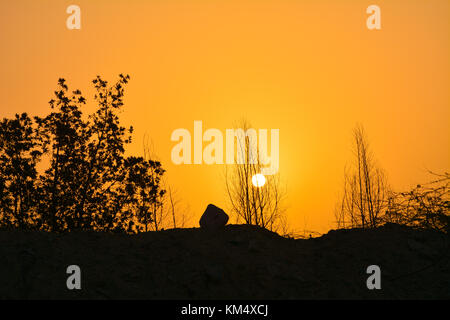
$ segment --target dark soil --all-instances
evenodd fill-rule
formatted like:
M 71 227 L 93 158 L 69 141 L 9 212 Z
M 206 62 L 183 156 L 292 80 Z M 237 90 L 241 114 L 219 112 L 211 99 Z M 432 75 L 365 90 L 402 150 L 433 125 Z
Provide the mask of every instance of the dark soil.
M 261 228 L 243 225 L 229 225 L 218 231 L 209 231 L 195 228 L 189 229 L 178 229 L 132 235 L 86 232 L 62 234 L 0 230 L 0 299 L 450 299 L 450 265 L 448 236 L 430 231 L 420 231 L 392 224 L 374 230 L 333 230 L 320 238 L 306 239 L 287 239 Z M 68 290 L 66 286 L 66 268 L 70 265 L 77 265 L 81 267 L 82 290 Z M 369 265 L 378 265 L 381 269 L 381 290 L 369 290 L 365 283 L 370 275 L 365 272 Z

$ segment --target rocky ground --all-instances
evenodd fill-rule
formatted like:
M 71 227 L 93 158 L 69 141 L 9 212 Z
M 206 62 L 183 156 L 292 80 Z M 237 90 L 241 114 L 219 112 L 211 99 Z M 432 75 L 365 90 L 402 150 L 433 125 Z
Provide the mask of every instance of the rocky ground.
M 134 235 L 108 234 L 87 232 L 64 234 L 52 234 L 36 232 L 0 231 L 0 299 L 433 299 L 450 299 L 450 277 L 449 240 L 447 236 L 433 232 L 419 231 L 396 225 L 389 225 L 373 230 L 333 230 L 319 238 L 307 239 L 288 239 L 257 227 L 241 225 L 229 225 L 215 232 L 195 228 L 170 230 Z M 66 286 L 66 267 L 74 264 L 81 267 L 82 290 L 68 290 Z M 368 290 L 366 284 L 366 267 L 374 264 L 381 267 L 381 290 Z

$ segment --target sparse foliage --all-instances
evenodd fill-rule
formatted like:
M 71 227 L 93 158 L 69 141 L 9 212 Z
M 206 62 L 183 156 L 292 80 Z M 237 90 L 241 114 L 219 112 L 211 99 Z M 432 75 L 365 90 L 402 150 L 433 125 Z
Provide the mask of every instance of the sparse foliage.
M 387 184 L 385 175 L 382 169 L 377 166 L 370 148 L 366 134 L 362 126 L 358 125 L 353 132 L 353 136 L 354 160 L 349 168 L 345 169 L 343 194 L 336 211 L 336 216 L 338 227 L 350 227 L 373 228 L 378 227 L 382 222 L 382 215 L 386 206 L 387 192 Z
M 388 204 L 384 219 L 387 222 L 396 223 L 421 228 L 438 230 L 444 232 L 449 233 L 450 219 L 450 173 L 438 174 L 430 172 L 435 178 L 429 183 L 419 185 L 407 192 L 392 192 L 388 199 Z
M 287 233 L 287 227 L 283 209 L 281 204 L 283 199 L 283 194 L 279 174 L 265 176 L 266 181 L 264 185 L 260 187 L 255 187 L 252 183 L 252 177 L 260 173 L 263 166 L 260 160 L 258 148 L 252 148 L 250 144 L 257 142 L 251 140 L 253 135 L 245 135 L 245 139 L 236 139 L 236 151 L 240 150 L 245 157 L 244 163 L 238 164 L 237 157 L 238 152 L 235 152 L 235 164 L 225 172 L 225 180 L 226 188 L 232 211 L 236 216 L 238 221 L 243 221 L 247 224 L 256 225 L 274 231 L 279 231 Z M 239 129 L 242 129 L 244 133 L 250 132 L 254 130 L 248 122 L 244 120 Z M 251 150 L 257 150 L 253 153 Z
M 167 177 L 163 177 L 158 183 L 163 191 L 156 194 L 155 200 L 150 209 L 151 214 L 150 229 L 155 231 L 164 229 L 185 227 L 191 216 L 189 212 L 189 208 L 185 206 L 182 207 L 177 191 L 169 184 Z M 155 151 L 154 152 L 154 147 L 148 135 L 145 134 L 143 144 L 144 154 L 144 158 L 153 161 L 152 159 L 159 159 Z M 155 167 L 151 172 L 152 177 L 158 174 Z M 157 160 L 156 163 L 160 163 Z

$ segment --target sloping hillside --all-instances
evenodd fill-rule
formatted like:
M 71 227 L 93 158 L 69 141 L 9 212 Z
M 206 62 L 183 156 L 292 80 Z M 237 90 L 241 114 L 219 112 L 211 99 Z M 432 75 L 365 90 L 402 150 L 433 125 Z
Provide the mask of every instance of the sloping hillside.
M 395 225 L 388 225 L 378 229 L 366 231 L 357 229 L 333 231 L 319 238 L 296 240 L 283 238 L 274 233 L 253 226 L 229 225 L 220 231 L 212 232 L 200 229 L 179 229 L 135 235 L 90 233 L 52 234 L 34 232 L 0 231 L 0 299 L 68 299 L 129 299 L 286 299 L 373 298 L 393 299 L 450 298 L 450 266 L 448 237 L 432 232 L 418 231 Z M 68 265 L 77 265 L 81 267 L 82 289 L 70 291 L 66 287 L 66 269 Z M 366 286 L 366 267 L 374 264 L 380 266 L 382 275 L 381 290 L 368 290 Z

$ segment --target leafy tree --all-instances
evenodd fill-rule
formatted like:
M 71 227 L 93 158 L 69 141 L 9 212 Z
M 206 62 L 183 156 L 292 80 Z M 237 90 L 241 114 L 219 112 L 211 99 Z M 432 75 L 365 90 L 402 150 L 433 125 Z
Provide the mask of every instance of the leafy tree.
M 37 200 L 35 190 L 35 185 L 37 174 L 36 165 L 41 155 L 40 146 L 33 124 L 32 119 L 25 113 L 20 114 L 16 114 L 14 119 L 3 119 L 0 126 L 0 225 L 4 225 L 22 228 L 28 228 L 33 225 L 35 218 L 35 213 L 34 209 Z
M 83 174 L 86 163 L 85 155 L 87 151 L 87 142 L 90 136 L 89 123 L 82 119 L 81 105 L 85 103 L 85 99 L 79 90 L 73 91 L 72 95 L 68 97 L 68 88 L 64 79 L 59 79 L 58 84 L 59 88 L 55 93 L 55 99 L 50 100 L 49 104 L 53 111 L 45 118 L 35 117 L 38 127 L 38 131 L 43 143 L 43 152 L 50 157 L 50 166 L 40 177 L 39 185 L 40 201 L 38 205 L 38 210 L 41 216 L 42 229 L 57 231 L 71 230 L 75 228 L 83 227 L 83 221 L 76 210 L 79 199 L 78 195 L 83 179 Z
M 134 232 L 160 229 L 156 213 L 161 206 L 160 201 L 166 191 L 162 189 L 161 178 L 164 172 L 160 162 L 140 157 L 124 157 L 125 145 L 131 142 L 132 127 L 126 128 L 120 125 L 119 114 L 123 105 L 124 89 L 130 76 L 119 75 L 118 81 L 111 86 L 98 76 L 93 81 L 96 92 L 95 97 L 98 109 L 91 115 L 84 118 L 81 110 L 86 101 L 79 90 L 70 92 L 64 78 L 59 79 L 54 99 L 50 100 L 51 113 L 44 117 L 35 117 L 35 124 L 26 114 L 16 115 L 15 119 L 2 119 L 0 130 L 0 225 L 23 228 L 32 227 L 42 230 L 61 232 L 80 229 L 87 230 Z M 48 158 L 49 167 L 39 176 L 36 169 L 37 161 L 44 157 Z
M 98 76 L 93 81 L 96 90 L 95 99 L 98 104 L 98 109 L 90 118 L 91 122 L 88 131 L 90 139 L 87 145 L 85 173 L 79 191 L 79 200 L 76 209 L 77 217 L 87 225 L 100 229 L 105 225 L 111 225 L 120 211 L 116 203 L 112 204 L 110 198 L 114 197 L 117 187 L 123 177 L 120 173 L 124 160 L 125 145 L 131 142 L 132 127 L 126 128 L 120 125 L 118 114 L 123 106 L 124 85 L 128 83 L 129 76 L 120 75 L 118 81 L 112 86 L 108 86 L 108 82 L 103 80 Z
M 157 215 L 162 208 L 161 198 L 166 193 L 160 186 L 161 178 L 165 170 L 161 166 L 161 162 L 150 160 L 145 160 L 141 157 L 130 157 L 125 160 L 126 177 L 125 182 L 125 190 L 129 200 L 127 204 L 128 209 L 135 213 L 134 220 L 135 226 L 135 230 L 139 232 L 152 230 L 157 231 L 161 228 L 161 221 Z M 128 216 L 130 211 L 128 211 Z

